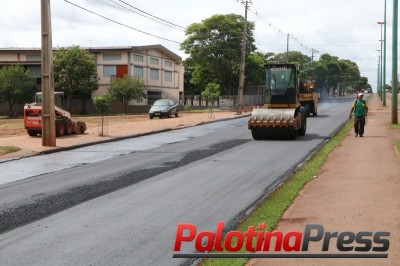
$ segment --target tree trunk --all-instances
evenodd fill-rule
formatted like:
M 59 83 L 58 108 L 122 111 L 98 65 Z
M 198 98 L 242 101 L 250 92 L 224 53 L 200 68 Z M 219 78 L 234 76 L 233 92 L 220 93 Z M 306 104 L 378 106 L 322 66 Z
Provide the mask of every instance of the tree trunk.
M 86 114 L 86 99 L 82 99 L 81 115 L 82 114 Z
M 13 114 L 12 111 L 13 105 L 11 101 L 8 101 L 9 107 L 9 118 L 13 118 Z

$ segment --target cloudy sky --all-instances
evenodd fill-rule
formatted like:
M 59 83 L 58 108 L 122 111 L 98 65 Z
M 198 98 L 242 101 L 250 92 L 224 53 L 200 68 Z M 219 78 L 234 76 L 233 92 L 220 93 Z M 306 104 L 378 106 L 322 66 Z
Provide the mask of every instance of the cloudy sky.
M 249 6 L 248 20 L 255 22 L 255 43 L 259 51 L 280 53 L 286 51 L 287 37 L 289 33 L 289 50 L 295 50 L 311 56 L 313 51 L 316 60 L 322 53 L 328 53 L 341 59 L 348 59 L 357 63 L 361 71 L 361 75 L 366 77 L 376 92 L 376 84 L 381 34 L 381 26 L 376 23 L 384 19 L 384 0 L 252 0 Z M 185 39 L 184 28 L 193 23 L 197 23 L 216 14 L 239 14 L 244 16 L 245 7 L 241 0 L 171 0 L 167 1 L 155 0 L 51 0 L 53 47 L 67 47 L 73 45 L 84 47 L 119 46 L 131 46 L 161 44 L 185 59 L 188 56 L 179 49 L 179 43 Z M 0 48 L 21 47 L 41 47 L 40 22 L 40 0 L 0 0 L 2 15 L 0 19 Z M 393 1 L 387 0 L 387 83 L 391 82 L 391 53 Z

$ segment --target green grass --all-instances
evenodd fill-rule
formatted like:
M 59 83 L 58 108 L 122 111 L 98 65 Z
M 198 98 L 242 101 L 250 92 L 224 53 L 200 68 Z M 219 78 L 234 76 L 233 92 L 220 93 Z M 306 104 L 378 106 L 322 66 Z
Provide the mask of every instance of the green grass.
M 341 142 L 345 138 L 352 127 L 352 123 L 348 122 L 345 126 L 304 164 L 297 170 L 278 188 L 253 211 L 253 213 L 240 223 L 236 229 L 244 233 L 252 224 L 255 228 L 262 223 L 266 225 L 265 230 L 271 231 L 275 229 L 285 210 L 289 207 L 300 191 L 307 183 L 320 173 L 320 170 L 326 161 L 328 156 L 336 147 L 340 146 Z M 244 265 L 247 261 L 247 259 L 227 259 L 207 259 L 202 262 L 203 265 L 212 266 Z M 247 252 L 244 248 L 239 252 Z
M 22 120 L 9 120 L 8 122 L 3 124 L 0 121 L 0 129 L 19 129 L 24 128 L 24 125 Z
M 198 107 L 188 106 L 184 106 L 183 109 L 184 112 L 191 113 L 203 113 L 210 112 L 211 107 Z M 218 107 L 212 107 L 212 111 L 214 112 L 218 112 L 223 111 L 225 110 L 222 110 Z
M 0 155 L 4 155 L 10 153 L 15 152 L 20 150 L 20 148 L 13 146 L 0 146 Z
M 400 139 L 397 139 L 395 142 L 395 144 L 397 148 L 398 153 L 400 154 Z
M 389 128 L 392 129 L 400 129 L 400 124 L 389 124 Z

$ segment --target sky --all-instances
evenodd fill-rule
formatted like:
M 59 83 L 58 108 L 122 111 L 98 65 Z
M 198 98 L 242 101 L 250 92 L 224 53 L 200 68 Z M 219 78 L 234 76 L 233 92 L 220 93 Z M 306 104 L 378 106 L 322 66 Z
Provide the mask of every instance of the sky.
M 289 51 L 298 51 L 317 60 L 321 54 L 328 53 L 341 59 L 349 59 L 357 64 L 363 77 L 367 77 L 375 92 L 376 90 L 378 67 L 381 45 L 381 34 L 385 30 L 376 22 L 384 20 L 384 0 L 249 0 L 248 20 L 255 23 L 254 37 L 256 47 L 263 53 L 269 52 L 280 53 L 286 52 L 289 35 Z M 199 23 L 216 14 L 245 14 L 244 0 L 172 0 L 166 1 L 150 0 L 51 0 L 52 32 L 52 47 L 68 47 L 74 45 L 84 47 L 135 46 L 161 44 L 184 59 L 188 57 L 180 48 L 180 43 L 185 40 L 185 28 L 193 23 Z M 41 0 L 0 0 L 2 15 L 0 19 L 0 48 L 41 48 Z M 387 0 L 386 15 L 386 83 L 391 84 L 392 48 L 392 27 L 393 1 Z

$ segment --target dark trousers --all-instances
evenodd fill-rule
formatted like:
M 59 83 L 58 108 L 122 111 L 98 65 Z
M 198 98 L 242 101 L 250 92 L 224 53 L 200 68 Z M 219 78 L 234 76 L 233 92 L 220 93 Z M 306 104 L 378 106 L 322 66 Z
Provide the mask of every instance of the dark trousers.
M 354 129 L 355 133 L 361 136 L 364 134 L 365 120 L 365 116 L 359 117 L 355 116 L 354 119 Z

